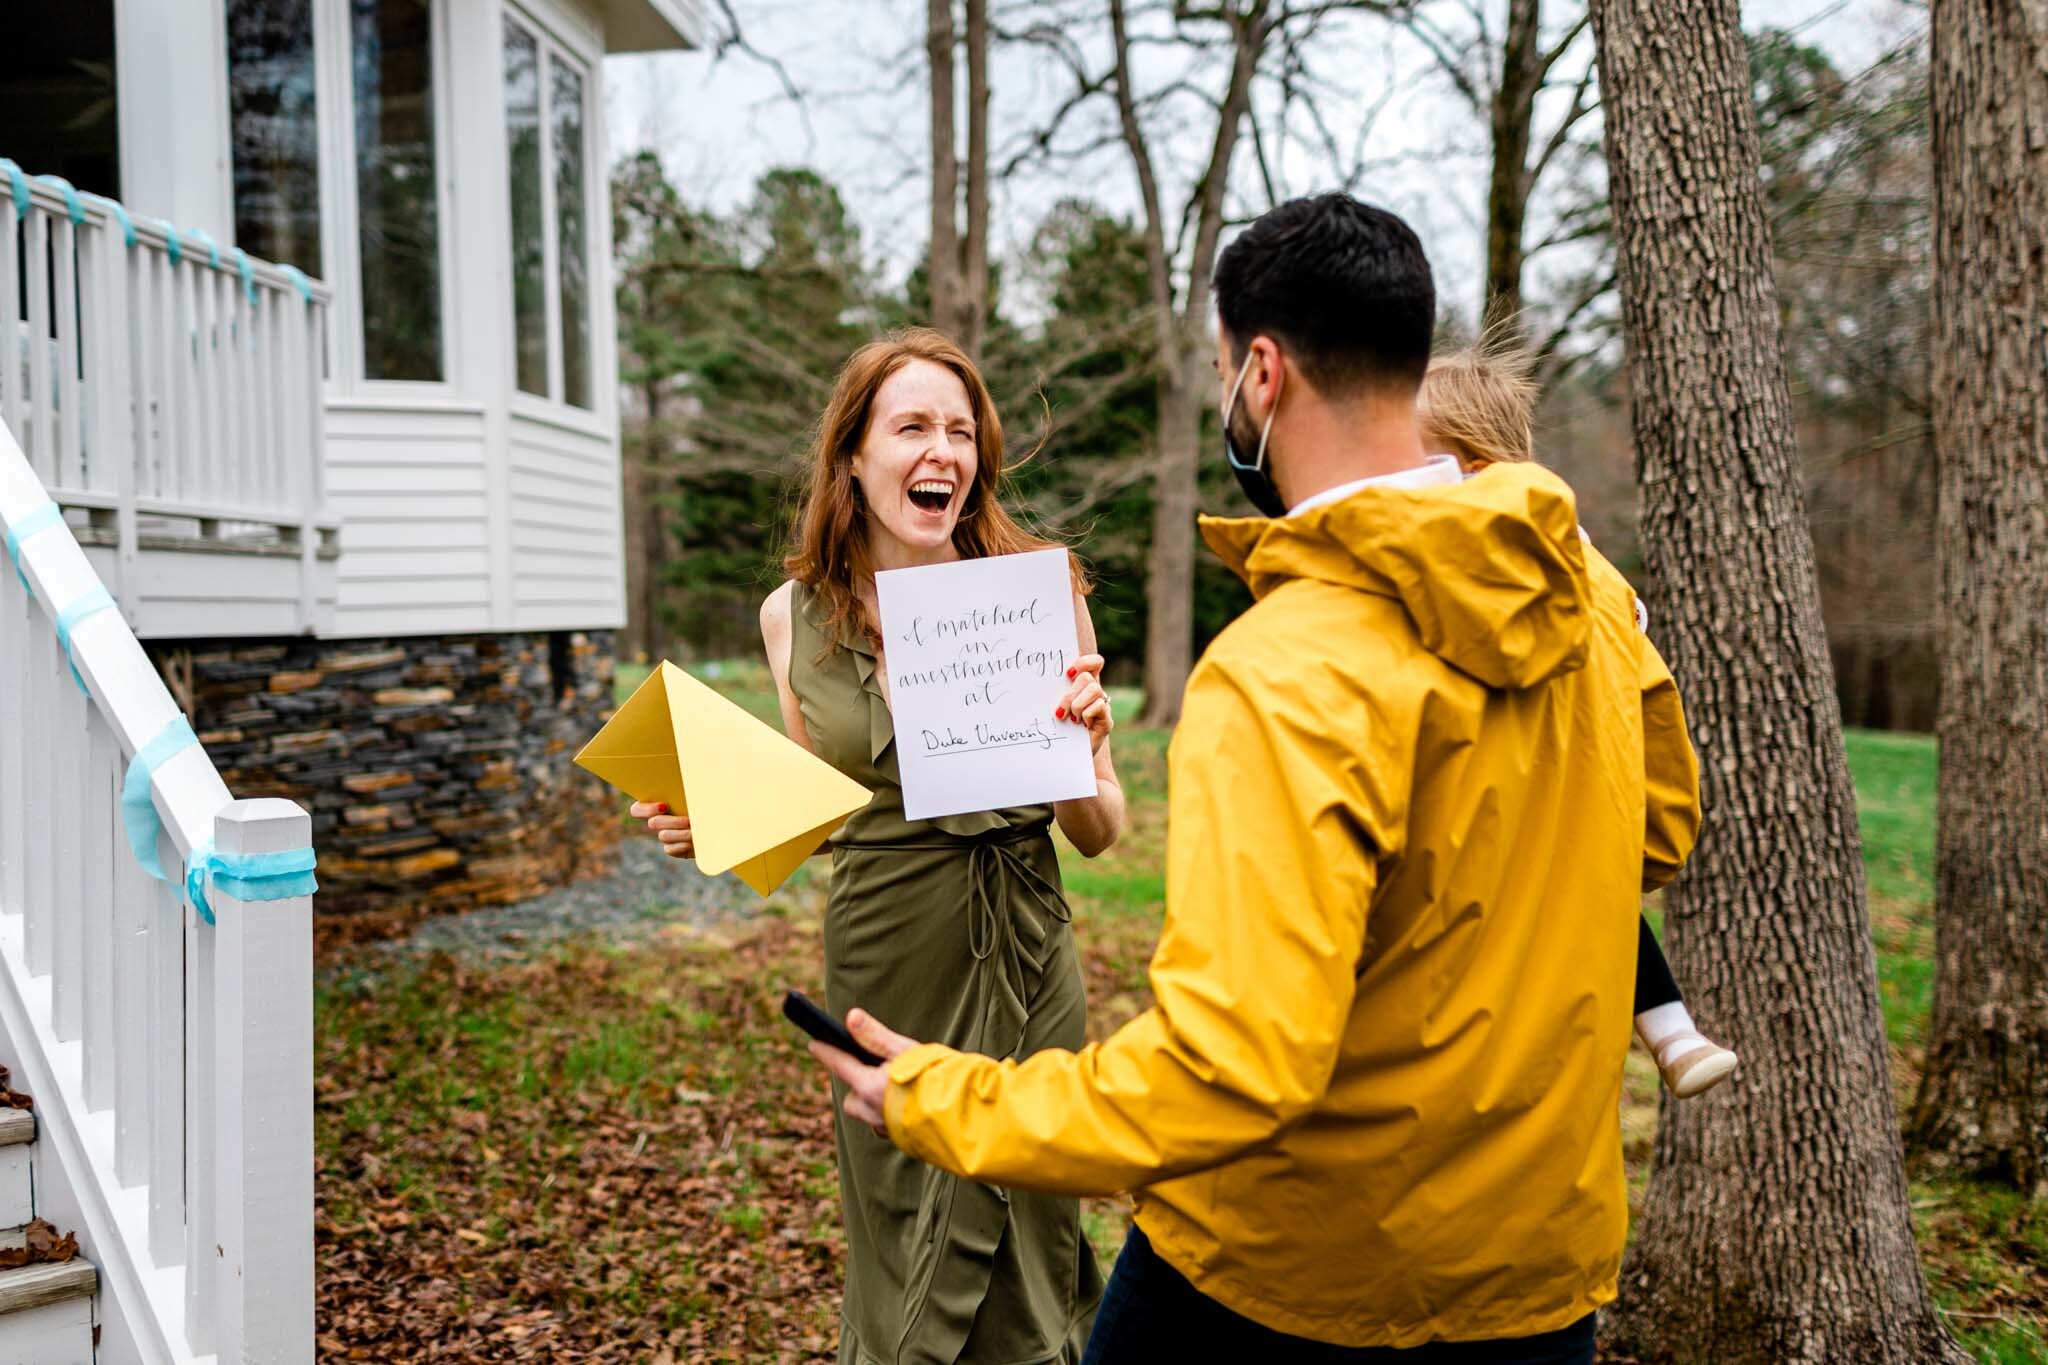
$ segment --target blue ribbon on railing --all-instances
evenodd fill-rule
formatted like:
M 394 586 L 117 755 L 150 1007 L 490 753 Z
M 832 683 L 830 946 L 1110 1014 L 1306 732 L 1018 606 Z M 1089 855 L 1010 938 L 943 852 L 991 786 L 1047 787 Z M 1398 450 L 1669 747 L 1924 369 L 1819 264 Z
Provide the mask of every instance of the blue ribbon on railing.
M 4 540 L 7 553 L 25 592 L 31 592 L 30 584 L 20 564 L 20 548 L 22 543 L 40 532 L 63 524 L 62 511 L 54 501 L 47 501 L 21 517 L 6 534 Z
M 26 218 L 30 205 L 29 189 L 27 178 L 19 166 L 10 159 L 0 157 L 0 167 L 4 169 L 11 183 L 13 208 L 17 218 Z
M 139 864 L 152 877 L 160 881 L 169 879 L 161 864 L 158 848 L 162 825 L 151 797 L 151 782 L 156 770 L 171 758 L 199 742 L 185 716 L 174 716 L 156 737 L 138 749 L 125 770 L 121 800 L 123 824 L 130 847 Z
M 116 609 L 117 605 L 104 586 L 97 584 L 59 612 L 56 621 L 56 631 L 75 681 L 82 695 L 90 695 L 72 656 L 72 633 L 82 621 L 102 611 Z
M 194 847 L 186 863 L 184 883 L 187 900 L 209 926 L 217 922 L 208 897 L 209 888 L 217 888 L 243 902 L 272 901 L 316 894 L 316 855 L 311 847 L 268 853 L 230 854 L 217 851 L 209 839 Z
M 221 256 L 219 246 L 210 235 L 203 229 L 195 228 L 190 231 L 190 236 L 201 243 L 208 249 L 210 265 L 215 269 L 219 269 Z
M 37 177 L 41 181 L 58 189 L 65 197 L 68 215 L 72 224 L 82 224 L 85 220 L 85 214 L 79 193 L 65 178 L 52 174 L 44 174 Z
M 84 197 L 102 206 L 110 212 L 121 225 L 124 238 L 124 245 L 131 248 L 136 245 L 137 235 L 132 219 L 125 207 L 118 201 L 98 195 L 87 193 Z
M 300 270 L 291 264 L 282 264 L 278 268 L 293 284 L 303 301 L 310 303 L 312 299 L 312 288 L 309 278 Z
M 171 263 L 174 267 L 181 263 L 183 251 L 182 243 L 179 232 L 168 220 L 158 219 L 158 225 L 165 234 L 167 254 Z

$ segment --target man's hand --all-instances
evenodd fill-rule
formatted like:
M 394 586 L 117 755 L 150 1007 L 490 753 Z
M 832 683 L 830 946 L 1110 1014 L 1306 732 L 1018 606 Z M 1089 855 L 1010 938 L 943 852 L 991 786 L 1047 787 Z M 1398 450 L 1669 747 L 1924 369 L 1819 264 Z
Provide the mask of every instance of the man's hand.
M 857 1042 L 885 1061 L 883 1066 L 867 1067 L 840 1049 L 812 1040 L 809 1051 L 848 1089 L 843 1107 L 849 1116 L 868 1125 L 880 1136 L 887 1138 L 884 1104 L 889 1083 L 885 1064 L 916 1045 L 916 1041 L 892 1031 L 861 1009 L 853 1009 L 844 1021 Z

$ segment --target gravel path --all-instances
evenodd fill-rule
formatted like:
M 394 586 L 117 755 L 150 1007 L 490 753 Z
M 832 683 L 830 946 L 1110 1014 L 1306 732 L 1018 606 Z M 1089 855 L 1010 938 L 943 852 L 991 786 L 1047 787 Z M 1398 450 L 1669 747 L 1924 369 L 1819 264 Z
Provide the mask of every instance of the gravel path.
M 348 972 L 372 970 L 377 959 L 443 951 L 484 965 L 526 958 L 564 939 L 591 934 L 622 942 L 647 937 L 675 923 L 702 926 L 755 913 L 765 903 L 733 875 L 706 878 L 691 865 L 665 857 L 651 838 L 627 836 L 612 873 L 511 905 L 436 917 L 422 922 L 406 937 L 366 947 L 349 955 Z

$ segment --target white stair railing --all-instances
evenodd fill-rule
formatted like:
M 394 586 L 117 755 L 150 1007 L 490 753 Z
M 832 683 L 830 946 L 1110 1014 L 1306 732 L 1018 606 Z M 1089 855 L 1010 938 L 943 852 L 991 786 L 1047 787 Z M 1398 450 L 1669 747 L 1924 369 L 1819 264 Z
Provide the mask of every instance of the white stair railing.
M 28 591 L 0 556 L 0 1031 L 21 1065 L 17 1083 L 35 1095 L 40 1120 L 38 1193 L 56 1177 L 101 1279 L 102 1360 L 311 1362 L 313 1351 L 311 895 L 276 896 L 248 856 L 309 848 L 310 820 L 298 805 L 280 800 L 233 801 L 201 745 L 176 740 L 183 717 L 117 607 L 78 614 L 105 590 L 10 431 L 0 424 L 0 533 L 27 530 L 16 546 Z M 121 796 L 131 770 L 143 774 L 155 820 L 142 813 L 168 881 L 152 879 L 131 850 Z M 179 872 L 194 860 L 259 880 L 220 879 L 201 895 L 215 919 L 209 924 L 188 902 Z
M 52 498 L 64 507 L 88 509 L 97 528 L 114 532 L 124 567 L 135 557 L 139 518 L 204 539 L 246 534 L 298 546 L 308 564 L 338 532 L 325 503 L 322 455 L 324 330 L 330 291 L 295 271 L 220 247 L 203 234 L 130 214 L 121 206 L 0 160 L 0 424 L 9 427 Z M 127 584 L 110 585 L 127 602 Z

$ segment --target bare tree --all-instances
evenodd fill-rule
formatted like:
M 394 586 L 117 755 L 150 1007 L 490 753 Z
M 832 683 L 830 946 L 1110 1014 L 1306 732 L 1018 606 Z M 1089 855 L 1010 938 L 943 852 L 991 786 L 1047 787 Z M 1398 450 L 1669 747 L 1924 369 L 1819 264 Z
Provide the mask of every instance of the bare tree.
M 989 197 L 989 86 L 988 67 L 990 32 L 987 0 L 965 0 L 966 22 L 968 101 L 967 158 L 965 181 L 965 227 L 963 244 L 963 290 L 959 305 L 958 337 L 971 356 L 981 356 L 990 304 L 988 229 Z
M 1646 1359 L 1719 1362 L 1921 1362 L 1965 1359 L 1939 1323 L 1916 1256 L 1872 951 L 1857 817 L 1818 602 L 1814 555 L 1803 504 L 1762 187 L 1757 120 L 1736 0 L 1592 0 L 1653 619 L 1683 692 L 1700 752 L 1707 822 L 1693 858 L 1665 904 L 1671 959 L 1704 1023 L 1743 1054 L 1746 1066 L 1725 1098 L 1663 1107 L 1648 1198 L 1611 1326 L 1623 1350 Z
M 1934 421 L 1939 478 L 1938 545 L 1941 744 L 1937 855 L 1937 979 L 1927 1061 L 1914 1119 L 1916 1146 L 1973 1173 L 2011 1182 L 2037 1198 L 2048 1194 L 2048 802 L 2040 782 L 2048 767 L 2048 399 L 2048 61 L 2048 13 L 2021 0 L 1937 0 L 1932 7 L 1930 84 L 1934 175 Z
M 1149 569 L 1145 724 L 1167 725 L 1178 719 L 1182 689 L 1192 666 L 1194 522 L 1202 404 L 1214 385 L 1207 331 L 1211 276 L 1224 222 L 1225 190 L 1255 72 L 1275 18 L 1270 0 L 1252 0 L 1242 11 L 1231 2 L 1206 14 L 1230 33 L 1231 70 L 1220 102 L 1205 167 L 1181 221 L 1194 219 L 1195 235 L 1186 284 L 1176 301 L 1165 209 L 1148 133 L 1139 116 L 1131 59 L 1131 39 L 1124 0 L 1110 0 L 1118 120 L 1139 184 L 1161 366 L 1158 394 L 1160 448 L 1154 486 L 1154 522 Z
M 1480 315 L 1483 320 L 1518 317 L 1523 310 L 1525 270 L 1529 257 L 1544 246 L 1577 239 L 1585 225 L 1568 220 L 1548 241 L 1532 246 L 1527 239 L 1531 202 L 1544 176 L 1574 149 L 1573 133 L 1597 107 L 1593 89 L 1595 66 L 1589 58 L 1576 76 L 1569 76 L 1570 103 L 1539 139 L 1538 102 L 1554 86 L 1587 29 L 1589 15 L 1566 0 L 1568 19 L 1559 30 L 1546 35 L 1544 0 L 1509 0 L 1504 26 L 1496 39 L 1486 7 L 1468 4 L 1455 7 L 1468 23 L 1455 31 L 1442 18 L 1443 5 L 1417 4 L 1398 11 L 1402 23 L 1424 44 L 1461 98 L 1487 123 L 1491 147 L 1486 224 L 1486 268 Z M 1575 312 L 1562 320 L 1567 327 L 1575 318 Z
M 1157 366 L 1157 447 L 1153 469 L 1153 526 L 1147 567 L 1146 722 L 1164 725 L 1175 721 L 1193 650 L 1196 494 L 1203 412 L 1214 390 L 1210 279 L 1229 216 L 1229 189 L 1239 144 L 1254 111 L 1254 86 L 1264 77 L 1273 88 L 1281 122 L 1272 135 L 1286 140 L 1285 115 L 1298 110 L 1339 183 L 1354 183 L 1363 172 L 1360 154 L 1346 154 L 1317 107 L 1321 84 L 1309 76 L 1307 54 L 1331 18 L 1345 12 L 1390 15 L 1409 0 L 1222 0 L 1218 3 L 1108 1 L 1107 63 L 1075 35 L 1088 17 L 1073 5 L 1048 4 L 1004 37 L 1051 51 L 1072 79 L 1071 91 L 1047 121 L 1029 134 L 1004 169 L 1065 154 L 1079 161 L 1110 148 L 1123 153 L 1137 184 Z M 1076 113 L 1107 101 L 1115 116 L 1099 133 L 1061 152 L 1060 137 Z M 1156 73 L 1171 53 L 1186 57 L 1185 70 L 1162 80 Z M 1261 179 L 1269 203 L 1277 192 L 1270 165 L 1260 152 Z M 1153 59 L 1141 76 L 1135 53 Z M 1192 166 L 1178 154 L 1198 147 Z
M 966 224 L 961 226 L 963 168 L 959 156 L 956 123 L 958 49 L 963 45 L 951 0 L 928 0 L 927 54 L 929 74 L 931 141 L 931 226 L 929 271 L 932 325 L 953 336 L 974 357 L 981 352 L 989 302 L 987 221 L 989 200 L 988 133 L 990 27 L 986 0 L 966 0 L 967 152 L 964 173 Z
M 959 178 L 956 126 L 956 36 L 953 0 L 928 0 L 927 44 L 930 105 L 930 231 L 928 272 L 933 326 L 950 332 L 957 323 L 965 293 L 958 224 Z
M 622 428 L 623 505 L 630 510 L 624 523 L 628 618 L 624 636 L 625 652 L 653 661 L 666 654 L 666 625 L 661 611 L 668 560 L 667 516 L 658 495 L 669 460 L 667 449 L 671 439 L 664 414 L 667 386 L 663 376 L 647 372 L 634 388 L 642 411 L 626 413 Z

